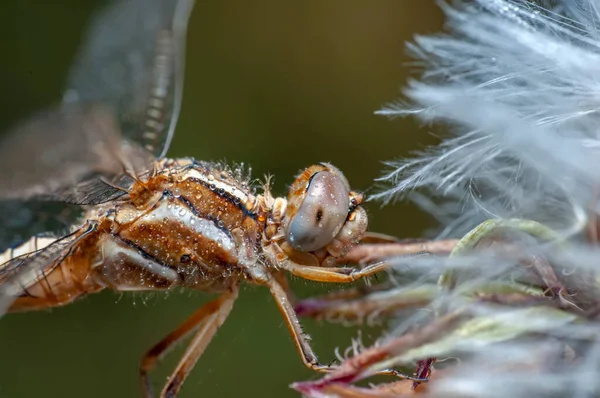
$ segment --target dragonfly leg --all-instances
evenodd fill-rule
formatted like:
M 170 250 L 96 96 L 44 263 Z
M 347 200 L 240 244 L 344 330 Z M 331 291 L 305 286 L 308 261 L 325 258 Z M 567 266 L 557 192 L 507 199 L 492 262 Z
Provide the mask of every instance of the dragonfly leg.
M 337 366 L 321 364 L 318 360 L 316 355 L 313 350 L 306 335 L 303 331 L 296 313 L 291 303 L 285 290 L 275 279 L 271 278 L 266 283 L 279 308 L 284 318 L 287 327 L 301 356 L 304 365 L 310 369 L 322 372 L 331 372 L 337 369 Z M 391 375 L 405 379 L 420 381 L 427 381 L 423 379 L 404 374 L 392 369 L 385 369 L 375 373 L 379 375 Z
M 305 266 L 287 260 L 281 266 L 293 274 L 302 278 L 318 282 L 339 283 L 349 283 L 375 274 L 386 270 L 390 268 L 392 264 L 388 262 L 381 262 L 369 265 L 361 269 L 355 268 L 329 268 L 314 266 Z
M 454 239 L 434 241 L 416 241 L 410 240 L 391 242 L 374 241 L 374 239 L 367 239 L 355 246 L 345 255 L 337 259 L 337 264 L 352 263 L 365 264 L 382 261 L 394 257 L 411 256 L 427 254 L 448 255 L 454 248 L 459 241 Z
M 303 362 L 308 368 L 319 371 L 327 371 L 328 366 L 320 364 L 307 339 L 303 331 L 292 304 L 285 289 L 275 279 L 271 279 L 266 282 L 269 289 L 276 302 L 280 311 L 284 318 L 287 327 L 301 356 Z
M 264 252 L 268 259 L 276 268 L 286 270 L 297 276 L 305 279 L 319 282 L 334 283 L 349 283 L 373 275 L 391 268 L 392 263 L 388 261 L 381 261 L 369 264 L 362 268 L 350 267 L 332 267 L 305 265 L 296 262 L 289 258 L 288 256 L 278 245 L 273 244 L 263 248 Z
M 284 251 L 277 245 L 269 245 L 263 249 L 265 254 L 268 259 L 276 268 L 285 270 L 295 275 L 305 279 L 320 282 L 343 283 L 348 283 L 364 277 L 372 275 L 389 268 L 391 264 L 386 262 L 382 262 L 369 265 L 361 269 L 342 267 L 337 268 L 316 266 L 304 265 L 297 263 L 290 259 Z
M 277 271 L 271 273 L 278 284 L 279 284 L 285 293 L 289 301 L 294 305 L 297 301 L 296 297 L 290 286 L 287 273 L 281 269 Z
M 192 332 L 197 331 L 168 380 L 161 393 L 160 398 L 176 397 L 185 379 L 210 342 L 217 330 L 226 320 L 238 295 L 239 286 L 234 286 L 232 290 L 207 303 L 195 312 L 182 324 L 176 329 L 170 333 L 147 352 L 141 360 L 140 375 L 144 397 L 149 398 L 153 397 L 152 390 L 148 373 L 165 354 L 176 344 Z

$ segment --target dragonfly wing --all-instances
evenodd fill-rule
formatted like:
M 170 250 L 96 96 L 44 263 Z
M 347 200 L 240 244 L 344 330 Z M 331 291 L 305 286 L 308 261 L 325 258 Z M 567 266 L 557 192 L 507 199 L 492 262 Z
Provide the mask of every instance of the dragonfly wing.
M 9 201 L 0 201 L 0 234 L 0 254 L 11 247 L 15 247 L 33 236 L 40 235 L 51 232 L 59 235 L 69 231 L 69 227 L 79 220 L 83 210 L 78 206 L 70 206 L 59 203 L 31 200 L 33 201 Z
M 16 127 L 6 135 L 0 144 L 0 199 L 25 199 L 53 194 L 62 188 L 74 185 L 95 173 L 106 175 L 116 175 L 123 172 L 123 165 L 118 159 L 123 156 L 121 152 L 121 139 L 118 126 L 112 113 L 102 106 L 83 106 L 74 105 L 58 109 L 48 110 L 38 114 Z
M 109 105 L 117 112 L 124 136 L 140 144 L 159 158 L 165 155 L 173 135 L 181 105 L 183 86 L 187 24 L 193 5 L 193 0 L 117 0 L 93 20 L 81 50 L 69 75 L 68 87 L 64 97 L 65 103 L 94 101 Z
M 45 276 L 61 263 L 64 258 L 69 255 L 74 245 L 93 231 L 93 225 L 85 225 L 79 229 L 58 239 L 34 237 L 21 246 L 5 251 L 0 257 L 0 315 L 4 314 L 17 297 L 27 295 L 27 288 Z
M 99 196 L 102 187 L 109 190 L 110 184 L 88 183 L 90 179 L 112 180 L 120 174 L 140 175 L 152 169 L 154 158 L 164 154 L 172 137 L 180 106 L 182 92 L 186 27 L 194 0 L 116 0 L 94 18 L 81 50 L 72 68 L 63 104 L 35 115 L 9 132 L 0 143 L 0 199 L 41 198 L 84 204 L 93 204 L 113 197 L 114 192 Z M 78 182 L 85 182 L 79 187 L 73 188 Z
M 124 194 L 135 178 L 152 171 L 154 159 L 165 155 L 174 131 L 181 104 L 187 23 L 194 0 L 114 0 L 92 20 L 90 28 L 69 74 L 67 89 L 61 105 L 39 113 L 14 128 L 0 143 L 0 220 L 2 227 L 0 246 L 4 249 L 44 231 L 62 231 L 81 211 L 80 207 L 42 201 L 47 200 L 89 205 L 111 200 Z M 7 308 L 17 292 L 34 276 L 47 271 L 75 242 L 75 235 L 67 235 L 42 249 L 13 258 L 10 250 L 4 254 L 10 257 L 0 267 L 0 314 Z

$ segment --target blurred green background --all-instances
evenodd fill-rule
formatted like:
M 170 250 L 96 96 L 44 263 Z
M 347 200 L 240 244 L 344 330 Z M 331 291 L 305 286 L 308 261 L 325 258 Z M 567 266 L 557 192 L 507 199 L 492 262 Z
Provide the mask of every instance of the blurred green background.
M 254 175 L 275 174 L 275 193 L 282 195 L 300 169 L 317 161 L 330 161 L 344 171 L 354 188 L 368 192 L 382 168 L 381 161 L 403 156 L 433 140 L 411 120 L 389 120 L 372 113 L 383 105 L 398 98 L 400 89 L 413 69 L 403 47 L 415 34 L 439 31 L 443 18 L 432 0 L 387 0 L 221 1 L 197 1 L 190 23 L 186 85 L 180 123 L 169 155 L 215 160 L 243 161 L 252 165 Z M 137 373 L 140 356 L 210 297 L 206 294 L 190 293 L 164 295 L 122 294 L 107 291 L 84 299 L 63 309 L 5 316 L 0 322 L 0 397 L 141 397 Z M 0 130 L 4 130 L 21 118 L 60 99 L 69 66 L 87 22 L 103 1 L 59 0 L 1 0 L 0 5 L 0 86 L 3 100 L 0 109 Z M 291 382 L 318 377 L 303 366 L 272 299 L 266 290 L 246 285 L 232 313 L 184 385 L 181 397 L 298 397 L 288 386 Z M 409 203 L 381 208 L 377 203 L 369 203 L 370 229 L 403 237 L 416 237 L 432 221 Z M 346 348 L 358 330 L 335 325 L 304 321 L 306 331 L 312 335 L 314 347 L 324 362 L 334 359 L 334 347 Z M 183 350 L 182 345 L 167 357 L 152 376 L 158 390 Z M 292 284 L 301 297 L 339 288 L 296 280 Z M 378 329 L 364 329 L 365 339 L 379 335 Z

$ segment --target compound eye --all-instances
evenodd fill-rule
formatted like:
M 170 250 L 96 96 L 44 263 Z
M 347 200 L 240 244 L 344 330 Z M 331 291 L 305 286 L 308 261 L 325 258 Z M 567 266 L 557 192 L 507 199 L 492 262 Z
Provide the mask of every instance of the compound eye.
M 322 248 L 331 243 L 344 224 L 348 215 L 350 202 L 347 184 L 339 175 L 329 171 L 322 171 L 315 174 L 312 178 L 297 212 L 288 225 L 287 236 L 287 241 L 294 249 L 304 252 L 311 252 Z

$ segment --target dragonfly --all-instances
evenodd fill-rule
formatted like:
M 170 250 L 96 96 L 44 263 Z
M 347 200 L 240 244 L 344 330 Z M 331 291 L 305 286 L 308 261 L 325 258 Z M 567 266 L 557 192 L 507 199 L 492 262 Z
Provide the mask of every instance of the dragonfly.
M 361 267 L 339 266 L 339 259 L 368 236 L 363 194 L 352 190 L 344 174 L 328 162 L 309 166 L 297 176 L 286 198 L 271 195 L 269 180 L 255 184 L 244 166 L 201 161 L 190 158 L 166 158 L 176 127 L 182 103 L 187 27 L 194 0 L 114 0 L 93 18 L 86 37 L 70 71 L 62 103 L 33 115 L 9 131 L 0 144 L 0 202 L 2 213 L 11 215 L 3 221 L 0 242 L 9 245 L 0 257 L 0 314 L 44 309 L 70 304 L 82 296 L 108 289 L 116 291 L 166 291 L 177 287 L 219 294 L 217 298 L 205 304 L 143 355 L 139 372 L 144 397 L 153 396 L 149 373 L 172 346 L 191 335 L 191 341 L 161 391 L 160 397 L 176 397 L 189 373 L 231 311 L 242 282 L 266 286 L 278 306 L 304 364 L 315 371 L 329 372 L 332 367 L 319 362 L 297 317 L 287 282 L 287 274 L 318 282 L 349 283 L 384 270 L 388 265 L 379 262 Z M 19 158 L 33 146 L 43 149 L 36 158 L 24 163 Z

